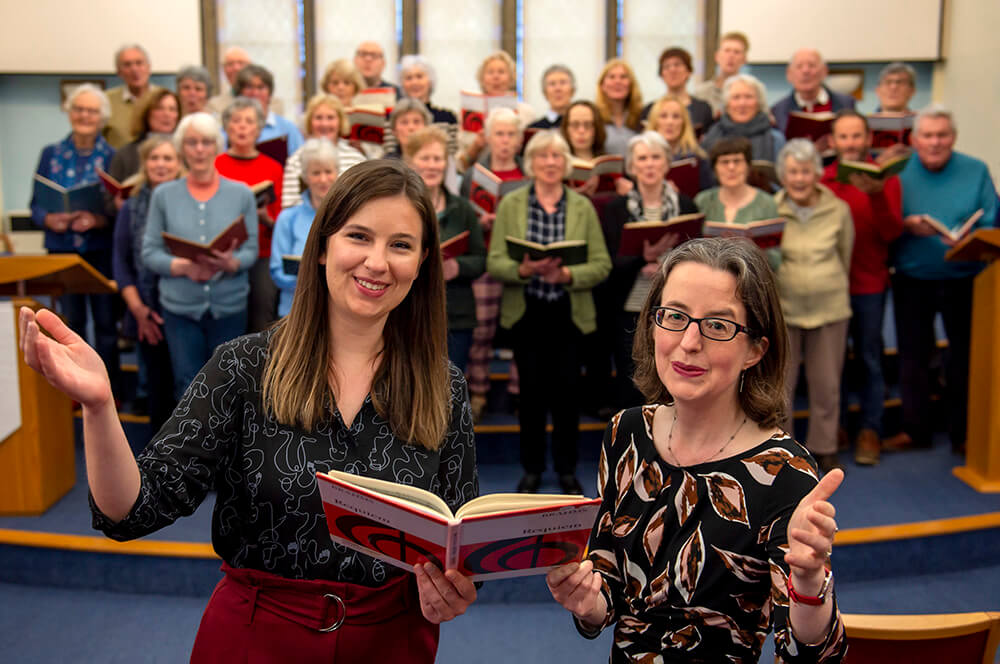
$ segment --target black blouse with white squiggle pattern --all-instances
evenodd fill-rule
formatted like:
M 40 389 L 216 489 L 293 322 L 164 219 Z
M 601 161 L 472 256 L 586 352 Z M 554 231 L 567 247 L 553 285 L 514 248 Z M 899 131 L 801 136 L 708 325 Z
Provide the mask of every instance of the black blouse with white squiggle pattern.
M 271 332 L 245 336 L 221 345 L 195 378 L 169 420 L 137 459 L 142 479 L 140 494 L 128 516 L 113 525 L 91 501 L 94 527 L 114 539 L 125 540 L 143 536 L 193 512 L 211 489 L 217 491 L 212 530 L 213 548 L 230 566 L 257 569 L 295 579 L 325 579 L 375 587 L 402 573 L 400 569 L 331 542 L 314 473 L 337 470 L 420 487 L 438 494 L 453 510 L 478 494 L 474 436 L 465 380 L 454 365 L 450 365 L 451 421 L 444 441 L 436 452 L 400 440 L 367 398 L 351 426 L 345 426 L 337 410 L 311 432 L 282 425 L 262 408 L 261 385 Z
M 603 578 L 603 590 L 609 609 L 602 627 L 615 623 L 611 664 L 630 662 L 757 662 L 767 633 L 775 629 L 776 662 L 840 662 L 846 650 L 845 631 L 837 609 L 824 642 L 811 645 L 798 642 L 788 625 L 787 568 L 783 558 L 787 548 L 786 526 L 796 505 L 818 482 L 815 463 L 804 448 L 786 435 L 777 435 L 742 454 L 689 467 L 675 467 L 661 459 L 651 436 L 656 404 L 619 412 L 607 428 L 599 464 L 599 489 L 603 502 L 589 542 L 590 558 Z M 586 637 L 595 637 L 578 623 L 578 628 Z

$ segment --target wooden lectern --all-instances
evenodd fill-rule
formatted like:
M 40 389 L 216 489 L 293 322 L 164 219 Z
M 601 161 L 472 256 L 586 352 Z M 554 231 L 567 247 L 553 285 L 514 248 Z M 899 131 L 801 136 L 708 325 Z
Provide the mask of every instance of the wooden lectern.
M 18 370 L 22 423 L 20 428 L 0 443 L 0 466 L 3 476 L 0 486 L 0 515 L 40 515 L 74 486 L 76 474 L 72 405 L 70 399 L 49 385 L 45 378 L 26 365 L 18 353 Z M 69 293 L 116 293 L 117 287 L 76 254 L 56 254 L 51 255 L 0 257 L 0 295 L 13 296 L 15 324 L 18 310 L 22 305 L 38 310 L 42 305 L 30 296 L 43 295 L 55 297 Z
M 972 310 L 966 464 L 952 469 L 955 475 L 978 491 L 986 493 L 1000 492 L 1000 348 L 996 345 L 1000 337 L 1000 261 L 994 259 L 1000 258 L 1000 229 L 981 229 L 961 241 L 946 254 L 946 259 L 958 261 L 982 261 L 991 263 L 975 278 Z

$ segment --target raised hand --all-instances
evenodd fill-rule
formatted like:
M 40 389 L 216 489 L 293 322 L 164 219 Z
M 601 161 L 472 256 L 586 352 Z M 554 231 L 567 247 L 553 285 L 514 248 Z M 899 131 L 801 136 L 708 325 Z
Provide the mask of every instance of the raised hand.
M 21 307 L 19 315 L 20 345 L 26 364 L 44 376 L 51 385 L 85 406 L 98 407 L 111 401 L 112 391 L 106 368 L 98 354 L 84 340 L 71 330 L 53 313 L 45 309 L 38 310 L 37 314 L 27 307 Z M 42 333 L 42 329 L 51 334 L 52 339 Z
M 825 573 L 825 567 L 832 553 L 834 536 L 837 531 L 834 506 L 828 501 L 844 479 L 843 470 L 835 469 L 826 474 L 814 488 L 801 500 L 793 513 L 788 526 L 787 535 L 789 550 L 785 555 L 785 561 L 789 564 L 795 589 L 802 594 L 813 595 L 819 592 Z
M 478 597 L 474 583 L 456 570 L 448 570 L 442 573 L 435 565 L 428 563 L 414 565 L 422 614 L 427 620 L 435 624 L 448 621 L 464 613 L 468 607 Z
M 607 607 L 600 593 L 602 582 L 600 574 L 594 571 L 593 562 L 589 559 L 579 563 L 571 563 L 550 570 L 546 577 L 546 583 L 554 599 L 583 622 L 593 625 L 602 623 Z

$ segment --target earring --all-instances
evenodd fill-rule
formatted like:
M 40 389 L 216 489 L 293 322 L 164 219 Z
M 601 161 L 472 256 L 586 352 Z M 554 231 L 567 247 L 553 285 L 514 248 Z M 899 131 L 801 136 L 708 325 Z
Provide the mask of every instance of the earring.
M 744 380 L 746 371 L 745 370 L 740 372 L 740 379 L 738 389 L 738 393 L 742 393 L 744 384 Z

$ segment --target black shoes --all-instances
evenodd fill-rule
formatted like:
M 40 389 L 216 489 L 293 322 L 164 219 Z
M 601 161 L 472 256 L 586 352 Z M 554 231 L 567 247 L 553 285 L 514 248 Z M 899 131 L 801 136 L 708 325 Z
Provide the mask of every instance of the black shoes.
M 533 473 L 525 473 L 519 482 L 516 489 L 518 493 L 537 493 L 541 485 L 541 476 Z
M 575 475 L 569 474 L 559 475 L 559 483 L 563 493 L 568 494 L 583 495 L 583 488 Z

